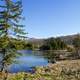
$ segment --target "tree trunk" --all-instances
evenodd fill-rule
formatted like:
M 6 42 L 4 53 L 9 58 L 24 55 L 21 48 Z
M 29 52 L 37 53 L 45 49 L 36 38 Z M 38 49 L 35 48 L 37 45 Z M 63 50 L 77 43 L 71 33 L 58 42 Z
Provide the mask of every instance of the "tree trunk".
M 4 77 L 3 80 L 7 80 L 8 73 L 6 69 L 5 71 L 5 63 L 4 62 L 5 58 L 4 60 L 5 56 L 5 49 L 2 49 L 3 58 L 2 61 L 2 65 L 1 72 L 2 72 Z

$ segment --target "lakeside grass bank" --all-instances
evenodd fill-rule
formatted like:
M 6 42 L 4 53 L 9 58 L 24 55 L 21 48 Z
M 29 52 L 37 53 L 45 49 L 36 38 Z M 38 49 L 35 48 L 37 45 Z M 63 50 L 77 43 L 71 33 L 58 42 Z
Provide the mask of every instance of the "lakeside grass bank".
M 36 72 L 34 74 L 22 72 L 16 73 L 8 73 L 7 80 L 80 80 L 80 60 L 64 60 L 66 61 L 61 61 L 54 64 L 49 64 L 48 66 L 44 67 L 36 67 Z M 4 73 L 0 73 L 0 80 L 4 80 L 3 79 L 6 74 Z

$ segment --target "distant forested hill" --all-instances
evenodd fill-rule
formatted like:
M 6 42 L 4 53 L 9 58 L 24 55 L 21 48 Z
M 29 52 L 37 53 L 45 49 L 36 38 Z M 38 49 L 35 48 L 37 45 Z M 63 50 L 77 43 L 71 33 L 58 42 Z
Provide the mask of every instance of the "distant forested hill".
M 62 36 L 58 37 L 59 38 L 67 44 L 72 45 L 72 43 L 73 39 L 77 37 L 77 35 L 80 35 L 80 34 L 76 34 L 72 35 Z M 29 41 L 27 42 L 30 42 L 37 45 L 38 44 L 42 45 L 42 44 L 45 42 L 43 41 L 47 39 L 42 39 L 31 38 L 27 40 Z M 54 38 L 53 36 L 52 38 Z M 56 38 L 57 38 L 57 37 L 56 36 Z
M 58 37 L 65 42 L 67 44 L 72 45 L 74 38 L 75 38 L 79 35 L 80 37 L 80 34 L 73 34 L 75 35 L 70 35 Z

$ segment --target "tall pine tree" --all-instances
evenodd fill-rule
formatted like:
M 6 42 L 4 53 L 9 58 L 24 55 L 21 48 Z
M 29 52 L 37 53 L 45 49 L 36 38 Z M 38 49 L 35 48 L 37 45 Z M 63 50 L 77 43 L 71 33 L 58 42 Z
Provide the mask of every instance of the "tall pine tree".
M 2 68 L 1 66 L 1 71 L 7 71 L 7 69 L 6 69 L 8 65 L 10 65 L 12 62 L 14 57 L 16 57 L 16 49 L 14 44 L 12 40 L 11 41 L 11 37 L 24 36 L 25 33 L 24 32 L 23 25 L 20 25 L 20 20 L 23 18 L 21 17 L 22 11 L 22 1 L 20 0 L 0 0 L 0 3 L 3 3 L 1 4 L 0 5 L 0 49 L 2 56 L 1 64 Z

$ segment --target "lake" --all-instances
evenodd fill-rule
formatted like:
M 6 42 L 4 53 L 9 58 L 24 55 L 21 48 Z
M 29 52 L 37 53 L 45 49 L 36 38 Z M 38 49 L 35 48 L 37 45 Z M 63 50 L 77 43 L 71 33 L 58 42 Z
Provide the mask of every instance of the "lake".
M 19 52 L 18 55 L 20 52 L 21 56 L 20 56 L 15 59 L 16 61 L 16 63 L 11 64 L 8 69 L 10 73 L 11 72 L 13 73 L 20 72 L 31 72 L 32 71 L 34 67 L 39 66 L 47 66 L 48 64 L 48 59 L 44 57 L 42 52 L 40 51 L 36 51 L 26 50 L 17 51 Z

